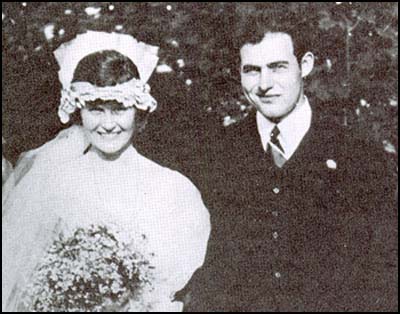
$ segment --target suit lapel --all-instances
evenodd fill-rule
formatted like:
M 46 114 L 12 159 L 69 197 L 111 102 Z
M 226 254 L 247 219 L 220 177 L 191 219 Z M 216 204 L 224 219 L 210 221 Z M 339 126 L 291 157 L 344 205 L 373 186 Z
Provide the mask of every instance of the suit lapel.
M 311 164 L 315 164 L 316 160 L 320 159 L 319 153 L 320 145 L 322 144 L 319 138 L 320 131 L 317 127 L 316 119 L 313 118 L 309 132 L 305 136 L 294 154 L 285 164 L 282 168 L 275 166 L 270 155 L 264 151 L 258 131 L 255 115 L 251 115 L 241 123 L 241 124 L 237 129 L 233 130 L 234 134 L 232 134 L 235 149 L 233 150 L 238 158 L 238 161 L 243 161 L 249 169 L 263 172 L 272 170 L 281 174 L 289 174 L 293 171 L 298 171 L 304 168 L 308 168 Z

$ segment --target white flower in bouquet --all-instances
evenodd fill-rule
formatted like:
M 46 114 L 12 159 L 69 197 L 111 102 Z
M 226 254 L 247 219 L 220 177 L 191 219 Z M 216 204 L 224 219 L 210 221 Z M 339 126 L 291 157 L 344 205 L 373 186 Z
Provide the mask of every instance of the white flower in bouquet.
M 146 257 L 144 251 L 145 237 L 141 235 L 131 241 L 122 240 L 121 234 L 104 226 L 92 226 L 86 229 L 82 228 L 78 229 L 70 236 L 61 235 L 48 250 L 44 258 L 38 266 L 26 291 L 23 301 L 24 309 L 35 312 L 112 312 L 129 311 L 130 306 L 145 312 L 151 308 L 143 296 L 152 289 L 151 266 L 150 262 L 151 254 Z

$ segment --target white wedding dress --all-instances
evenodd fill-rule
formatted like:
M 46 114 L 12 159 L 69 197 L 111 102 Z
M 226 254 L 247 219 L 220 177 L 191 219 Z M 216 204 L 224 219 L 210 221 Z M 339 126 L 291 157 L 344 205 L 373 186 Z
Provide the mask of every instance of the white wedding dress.
M 10 187 L 3 197 L 2 224 L 2 310 L 13 312 L 18 310 L 21 297 L 39 261 L 57 235 L 62 231 L 98 224 L 105 225 L 109 224 L 116 225 L 128 235 L 144 234 L 147 239 L 146 250 L 155 254 L 150 263 L 154 266 L 154 289 L 148 297 L 151 303 L 151 311 L 160 312 L 175 312 L 182 311 L 182 303 L 173 301 L 174 294 L 185 286 L 195 271 L 203 264 L 210 230 L 209 214 L 202 201 L 199 192 L 188 179 L 176 172 L 160 166 L 139 154 L 133 147 L 129 147 L 116 161 L 104 161 L 94 151 L 84 152 L 87 145 L 80 127 L 73 127 L 38 150 L 29 153 L 24 157 L 35 161 L 19 174 L 14 187 Z
M 12 166 L 10 162 L 2 156 L 2 186 L 3 186 L 5 182 L 6 182 L 12 171 Z

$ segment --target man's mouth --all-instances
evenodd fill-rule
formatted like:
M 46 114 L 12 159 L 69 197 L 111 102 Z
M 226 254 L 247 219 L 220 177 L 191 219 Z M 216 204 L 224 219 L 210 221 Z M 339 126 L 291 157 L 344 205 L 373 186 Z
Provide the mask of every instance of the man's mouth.
M 258 97 L 261 101 L 265 102 L 269 102 L 281 96 L 279 95 L 258 95 Z

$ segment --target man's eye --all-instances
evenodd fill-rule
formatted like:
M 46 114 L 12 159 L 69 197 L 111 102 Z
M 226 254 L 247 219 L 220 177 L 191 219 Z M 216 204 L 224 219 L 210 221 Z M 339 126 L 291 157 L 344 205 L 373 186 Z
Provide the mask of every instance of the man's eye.
M 284 70 L 288 68 L 287 64 L 278 64 L 276 65 L 275 65 L 271 68 L 274 70 Z

